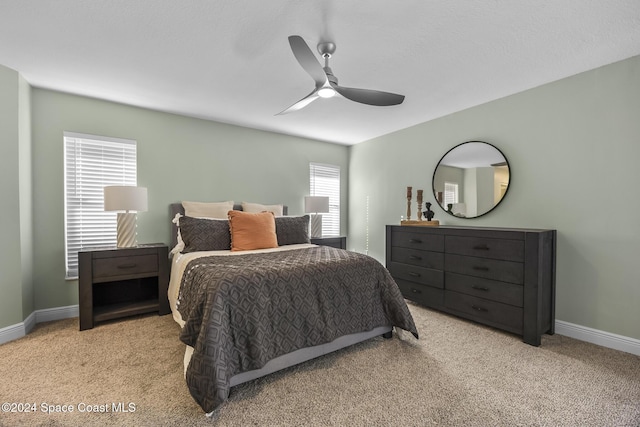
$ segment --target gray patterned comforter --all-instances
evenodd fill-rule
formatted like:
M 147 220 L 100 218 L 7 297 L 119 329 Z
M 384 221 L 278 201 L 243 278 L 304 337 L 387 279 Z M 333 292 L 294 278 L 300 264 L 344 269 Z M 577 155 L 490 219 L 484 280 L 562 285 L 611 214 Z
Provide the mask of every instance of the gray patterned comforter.
M 372 257 L 327 246 L 306 248 L 268 253 L 202 257 L 191 261 L 185 270 L 178 302 L 178 309 L 185 323 L 180 338 L 185 344 L 193 347 L 194 351 L 186 373 L 186 380 L 191 394 L 205 412 L 211 412 L 228 398 L 230 378 L 236 374 L 263 367 L 269 360 L 301 348 L 327 343 L 343 335 L 367 331 L 379 326 L 393 325 L 411 332 L 417 338 L 418 334 L 412 317 L 397 285 L 383 266 Z

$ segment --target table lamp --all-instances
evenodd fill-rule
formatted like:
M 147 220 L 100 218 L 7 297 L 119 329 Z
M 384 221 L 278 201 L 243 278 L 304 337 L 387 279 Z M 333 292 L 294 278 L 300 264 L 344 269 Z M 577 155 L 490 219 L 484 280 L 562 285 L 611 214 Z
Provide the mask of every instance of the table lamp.
M 117 247 L 121 248 L 128 247 L 133 247 L 137 245 L 136 232 L 136 212 L 147 211 L 147 188 L 143 187 L 127 186 L 108 186 L 104 188 L 104 211 L 118 211 L 117 218 Z
M 322 237 L 322 216 L 320 213 L 329 213 L 329 197 L 319 196 L 305 196 L 305 213 L 311 213 L 311 237 Z

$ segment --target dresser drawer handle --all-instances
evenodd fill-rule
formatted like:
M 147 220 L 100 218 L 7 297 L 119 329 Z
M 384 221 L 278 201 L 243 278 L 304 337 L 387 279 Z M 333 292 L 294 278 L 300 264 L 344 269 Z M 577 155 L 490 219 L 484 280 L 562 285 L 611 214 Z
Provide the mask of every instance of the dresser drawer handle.
M 475 250 L 489 250 L 489 247 L 485 244 L 481 244 L 483 245 L 479 245 L 473 246 L 474 251 Z
M 482 271 L 489 271 L 489 268 L 488 267 L 480 266 L 473 266 L 474 271 L 475 270 Z
M 410 255 L 409 258 L 411 260 L 422 260 L 422 257 L 413 255 Z
M 489 291 L 489 288 L 477 286 L 475 285 L 471 285 L 472 289 L 483 291 Z
M 422 243 L 422 240 L 418 239 L 410 239 L 409 242 L 412 243 Z
M 129 269 L 134 268 L 138 265 L 134 263 L 130 263 L 128 264 L 121 264 L 116 267 L 119 269 Z
M 412 293 L 417 294 L 421 294 L 422 292 L 420 290 L 413 288 L 411 290 Z
M 419 273 L 411 272 L 410 271 L 409 276 L 414 277 L 420 277 L 421 275 Z
M 471 306 L 474 310 L 478 311 L 483 312 L 488 312 L 488 309 L 476 306 L 477 305 L 473 305 Z

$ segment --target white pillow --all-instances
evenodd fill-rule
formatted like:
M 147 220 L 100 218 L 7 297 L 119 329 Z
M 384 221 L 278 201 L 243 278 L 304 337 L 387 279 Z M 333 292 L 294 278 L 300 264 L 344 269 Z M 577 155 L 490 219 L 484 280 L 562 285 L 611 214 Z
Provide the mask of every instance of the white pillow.
M 207 218 L 228 219 L 228 211 L 233 210 L 234 201 L 219 202 L 213 203 L 192 202 L 188 201 L 183 201 L 182 204 L 185 210 L 185 215 L 194 218 Z
M 172 220 L 172 224 L 173 222 L 177 227 L 177 243 L 175 247 L 170 251 L 170 256 L 172 256 L 180 252 L 184 249 L 185 246 L 181 236 L 179 225 L 179 219 L 183 216 L 179 213 L 176 213 L 176 214 Z
M 253 213 L 259 213 L 265 211 L 273 212 L 275 216 L 283 216 L 283 204 L 273 205 L 266 205 L 254 203 L 242 202 L 242 208 L 244 212 Z

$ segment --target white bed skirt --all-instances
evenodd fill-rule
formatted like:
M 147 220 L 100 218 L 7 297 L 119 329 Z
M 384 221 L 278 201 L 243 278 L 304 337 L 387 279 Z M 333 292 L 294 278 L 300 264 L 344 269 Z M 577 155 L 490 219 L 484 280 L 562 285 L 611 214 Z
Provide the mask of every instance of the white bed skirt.
M 342 336 L 329 343 L 319 345 L 300 349 L 283 355 L 269 361 L 262 368 L 244 372 L 234 375 L 230 380 L 231 387 L 247 382 L 312 359 L 341 349 L 386 333 L 392 331 L 393 326 L 381 326 L 368 331 Z M 186 371 L 193 352 L 193 348 L 187 345 L 184 358 L 184 372 L 186 377 Z

